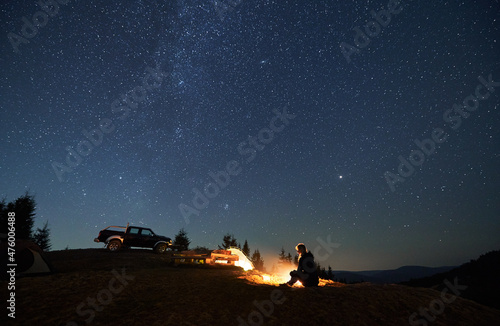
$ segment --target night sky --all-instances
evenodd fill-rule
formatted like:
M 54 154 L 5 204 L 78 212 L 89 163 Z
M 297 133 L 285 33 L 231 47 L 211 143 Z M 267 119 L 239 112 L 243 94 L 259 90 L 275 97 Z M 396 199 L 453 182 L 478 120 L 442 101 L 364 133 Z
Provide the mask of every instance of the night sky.
M 103 247 L 92 241 L 105 226 L 131 224 L 153 228 L 156 233 L 172 237 L 184 227 L 193 244 L 215 249 L 227 232 L 263 253 L 268 269 L 282 247 L 293 254 L 296 243 L 304 242 L 323 266 L 331 265 L 334 270 L 390 269 L 406 265 L 444 266 L 461 264 L 488 251 L 500 249 L 500 82 L 500 3 L 496 1 L 316 1 L 247 0 L 193 1 L 62 1 L 60 5 L 41 8 L 35 1 L 7 1 L 1 3 L 0 158 L 0 196 L 10 202 L 29 190 L 37 201 L 36 226 L 49 222 L 54 250 Z

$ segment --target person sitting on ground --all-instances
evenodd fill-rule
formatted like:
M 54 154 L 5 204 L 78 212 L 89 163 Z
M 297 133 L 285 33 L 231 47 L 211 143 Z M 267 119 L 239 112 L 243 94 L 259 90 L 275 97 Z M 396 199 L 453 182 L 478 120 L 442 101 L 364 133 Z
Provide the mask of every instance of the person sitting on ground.
M 299 258 L 297 270 L 291 271 L 290 274 L 291 278 L 289 282 L 285 283 L 291 286 L 297 282 L 297 280 L 301 282 L 303 286 L 307 287 L 314 286 L 318 286 L 319 280 L 317 271 L 317 267 L 314 261 L 314 257 L 312 253 L 308 251 L 303 243 L 299 243 L 296 247 L 297 253 L 299 254 Z

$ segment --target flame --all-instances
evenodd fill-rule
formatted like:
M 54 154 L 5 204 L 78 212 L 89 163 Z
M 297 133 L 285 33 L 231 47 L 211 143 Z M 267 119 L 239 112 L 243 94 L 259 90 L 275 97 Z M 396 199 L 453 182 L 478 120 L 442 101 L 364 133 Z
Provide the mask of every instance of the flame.
M 254 269 L 245 273 L 246 274 L 238 278 L 246 279 L 249 283 L 275 286 L 279 286 L 286 283 L 290 280 L 290 271 L 294 269 L 289 266 L 282 266 L 280 269 L 271 274 L 265 273 Z M 318 286 L 323 287 L 327 286 L 332 287 L 338 287 L 345 286 L 344 284 L 320 278 Z M 293 288 L 304 288 L 303 284 L 299 281 L 291 286 Z
M 253 270 L 246 273 L 246 275 L 239 277 L 245 279 L 250 282 L 256 284 L 262 284 L 267 285 L 278 286 L 285 283 L 289 281 L 290 279 L 289 273 L 278 273 L 270 274 L 261 272 L 257 270 Z M 295 287 L 304 287 L 300 282 L 298 282 L 292 286 Z
M 247 280 L 252 283 L 257 284 L 261 284 L 277 286 L 284 284 L 290 280 L 290 274 L 289 276 L 290 271 L 294 269 L 294 265 L 280 265 L 278 269 L 274 270 L 273 273 L 265 273 L 254 269 L 248 272 L 245 276 L 241 277 Z M 298 282 L 292 286 L 296 287 L 304 287 L 300 282 Z

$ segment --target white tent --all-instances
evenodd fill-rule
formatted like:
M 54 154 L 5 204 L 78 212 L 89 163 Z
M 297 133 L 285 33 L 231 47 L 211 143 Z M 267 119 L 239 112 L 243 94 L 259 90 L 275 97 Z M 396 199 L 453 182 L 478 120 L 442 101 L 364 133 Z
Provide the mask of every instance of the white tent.
M 240 249 L 235 247 L 232 247 L 228 249 L 233 255 L 237 255 L 239 259 L 240 260 L 236 261 L 234 265 L 237 266 L 241 267 L 245 270 L 250 270 L 254 269 L 254 267 L 252 263 L 249 259 Z

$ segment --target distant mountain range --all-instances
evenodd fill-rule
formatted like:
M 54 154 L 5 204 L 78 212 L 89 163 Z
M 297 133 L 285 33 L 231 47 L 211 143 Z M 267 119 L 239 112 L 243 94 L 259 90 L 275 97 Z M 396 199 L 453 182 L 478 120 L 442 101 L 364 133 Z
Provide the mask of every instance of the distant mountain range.
M 481 304 L 500 309 L 500 250 L 492 251 L 480 256 L 477 260 L 473 260 L 449 271 L 418 279 L 414 279 L 410 281 L 404 282 L 402 284 L 415 287 L 421 287 L 432 288 L 441 291 L 445 286 L 445 280 L 451 283 L 456 283 L 467 288 L 461 292 L 461 297 L 475 301 Z
M 417 266 L 405 266 L 392 270 L 373 270 L 352 272 L 350 271 L 333 271 L 335 280 L 344 282 L 345 283 L 350 283 L 367 282 L 379 284 L 390 283 L 397 283 L 409 281 L 413 279 L 418 279 L 449 271 L 457 267 L 455 266 L 431 267 Z
M 350 283 L 366 282 L 382 284 L 387 283 L 398 283 L 413 287 L 420 287 L 431 288 L 440 291 L 446 287 L 446 281 L 452 284 L 458 284 L 462 287 L 468 287 L 460 292 L 460 296 L 500 310 L 500 250 L 488 252 L 476 259 L 457 267 L 453 266 L 446 266 L 433 268 L 420 266 L 406 266 L 391 270 L 377 270 L 353 272 L 349 271 L 333 271 L 335 281 Z

